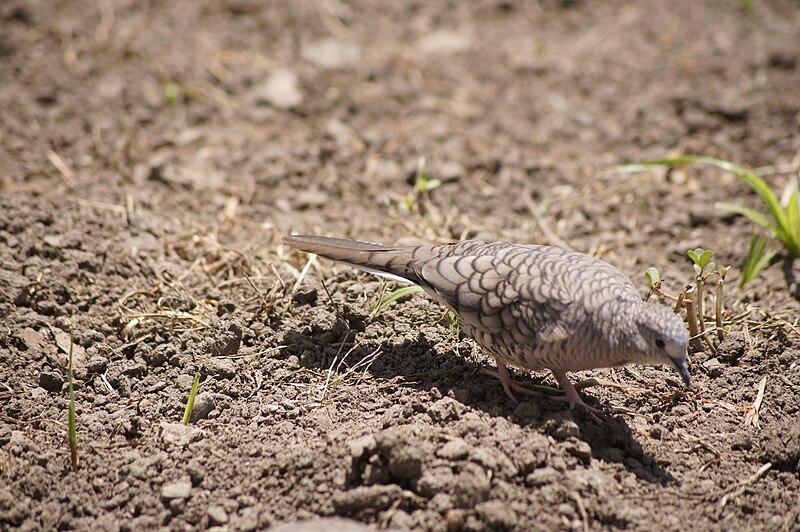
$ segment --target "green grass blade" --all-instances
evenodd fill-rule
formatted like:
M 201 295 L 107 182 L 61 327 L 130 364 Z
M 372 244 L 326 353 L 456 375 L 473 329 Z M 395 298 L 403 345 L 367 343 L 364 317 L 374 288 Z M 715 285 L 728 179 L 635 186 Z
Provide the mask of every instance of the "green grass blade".
M 792 255 L 800 257 L 800 242 L 792 239 L 790 223 L 788 219 L 788 213 L 783 209 L 777 196 L 765 181 L 758 176 L 729 161 L 698 155 L 686 155 L 675 158 L 656 160 L 647 162 L 620 166 L 619 170 L 629 172 L 638 171 L 657 166 L 671 166 L 694 163 L 708 164 L 732 173 L 747 183 L 757 194 L 763 202 L 774 221 L 774 231 L 776 235 L 787 248 Z
M 421 287 L 415 285 L 411 285 L 394 291 L 388 294 L 380 300 L 378 304 L 373 309 L 373 315 L 375 315 L 396 300 L 411 294 L 422 291 Z
M 753 222 L 764 227 L 777 235 L 778 230 L 773 221 L 763 214 L 755 210 L 739 205 L 726 202 L 715 202 L 715 207 L 740 215 L 745 216 Z
M 198 369 L 190 391 L 182 421 L 182 424 L 188 425 L 192 413 L 196 395 L 199 387 L 201 373 L 199 369 Z
M 78 449 L 76 423 L 75 400 L 73 381 L 73 338 L 71 330 L 70 333 L 70 345 L 68 367 L 68 390 L 69 396 L 68 419 L 68 439 L 69 443 L 72 469 L 76 472 L 78 471 Z
M 740 286 L 744 286 L 756 277 L 769 263 L 775 255 L 775 251 L 764 252 L 767 240 L 764 235 L 752 235 L 749 249 L 742 272 L 742 277 L 740 281 Z
M 793 256 L 800 257 L 800 212 L 798 209 L 798 192 L 794 191 L 790 196 L 786 211 L 787 215 L 787 225 L 786 229 L 787 237 L 787 241 L 782 241 Z

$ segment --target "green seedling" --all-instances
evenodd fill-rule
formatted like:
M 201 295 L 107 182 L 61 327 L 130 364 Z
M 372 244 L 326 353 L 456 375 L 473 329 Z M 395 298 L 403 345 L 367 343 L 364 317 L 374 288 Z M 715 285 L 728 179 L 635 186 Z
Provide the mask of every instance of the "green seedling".
M 70 344 L 68 366 L 68 391 L 69 395 L 68 418 L 68 440 L 70 451 L 71 463 L 73 471 L 78 472 L 78 449 L 76 423 L 75 400 L 73 381 L 73 337 L 70 330 Z
M 748 252 L 742 271 L 742 274 L 739 285 L 743 287 L 758 275 L 770 262 L 775 255 L 775 251 L 765 251 L 767 239 L 764 235 L 760 235 L 752 234 Z
M 190 420 L 194 405 L 195 399 L 199 386 L 201 373 L 200 369 L 198 369 L 189 394 L 184 413 L 182 424 L 188 425 Z
M 741 179 L 754 190 L 764 205 L 769 215 L 740 205 L 724 202 L 715 203 L 716 207 L 747 217 L 753 222 L 767 229 L 778 238 L 792 257 L 800 257 L 800 208 L 798 204 L 798 190 L 792 190 L 787 195 L 784 207 L 776 194 L 761 177 L 729 161 L 698 155 L 685 155 L 680 157 L 619 166 L 622 171 L 637 171 L 657 166 L 673 166 L 694 163 L 708 164 L 732 173 Z
M 164 83 L 163 87 L 164 101 L 169 105 L 175 105 L 181 95 L 182 89 L 179 83 L 174 81 L 168 81 Z
M 396 290 L 383 297 L 372 309 L 372 317 L 376 316 L 380 312 L 393 302 L 408 295 L 422 291 L 422 287 L 415 285 L 411 285 Z
M 413 192 L 404 196 L 401 203 L 410 211 L 416 210 L 419 214 L 424 215 L 426 207 L 425 205 L 429 198 L 430 192 L 438 188 L 442 185 L 442 180 L 431 178 L 425 166 L 426 161 L 424 157 L 420 157 L 418 160 Z
M 692 261 L 695 275 L 694 282 L 686 285 L 685 289 L 676 296 L 670 295 L 662 290 L 663 279 L 656 268 L 648 268 L 644 274 L 650 288 L 648 297 L 654 292 L 675 302 L 675 312 L 682 308 L 686 311 L 686 320 L 690 335 L 690 343 L 693 349 L 697 351 L 703 350 L 703 341 L 713 352 L 716 348 L 708 333 L 706 327 L 706 301 L 713 292 L 714 322 L 717 342 L 722 342 L 726 331 L 724 325 L 724 307 L 723 302 L 725 278 L 729 270 L 729 266 L 715 270 L 714 251 L 698 248 L 694 250 L 690 250 L 686 253 Z M 713 291 L 708 285 L 713 282 Z

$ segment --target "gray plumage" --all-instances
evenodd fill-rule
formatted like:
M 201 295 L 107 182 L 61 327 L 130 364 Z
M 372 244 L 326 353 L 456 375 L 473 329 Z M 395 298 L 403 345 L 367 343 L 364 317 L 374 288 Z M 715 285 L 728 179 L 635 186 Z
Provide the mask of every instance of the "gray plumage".
M 544 245 L 520 245 L 498 242 L 465 241 L 436 246 L 388 246 L 350 240 L 307 236 L 292 236 L 284 239 L 290 246 L 379 274 L 384 274 L 416 284 L 459 316 L 463 331 L 494 356 L 499 370 L 484 372 L 499 377 L 507 394 L 513 398 L 513 391 L 531 392 L 508 376 L 507 364 L 533 370 L 551 370 L 566 393 L 565 401 L 582 406 L 593 415 L 600 412 L 583 403 L 566 375 L 567 372 L 618 366 L 630 363 L 649 364 L 668 364 L 678 370 L 688 386 L 690 379 L 685 360 L 688 334 L 682 320 L 670 310 L 660 305 L 643 301 L 629 278 L 608 263 L 584 254 Z

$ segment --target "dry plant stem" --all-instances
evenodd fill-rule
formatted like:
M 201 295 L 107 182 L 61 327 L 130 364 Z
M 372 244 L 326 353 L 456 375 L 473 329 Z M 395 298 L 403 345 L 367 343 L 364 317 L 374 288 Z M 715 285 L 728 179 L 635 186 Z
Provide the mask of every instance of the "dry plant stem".
M 683 302 L 686 308 L 687 322 L 690 335 L 690 344 L 695 351 L 703 351 L 703 345 L 697 323 L 697 316 L 694 303 L 694 298 L 690 298 L 684 297 Z M 685 292 L 685 296 L 690 296 L 694 288 L 690 288 Z
M 696 303 L 695 308 L 697 315 L 697 321 L 699 332 L 705 336 L 704 312 L 705 310 L 705 283 L 703 278 L 697 276 L 696 283 L 696 295 L 694 299 Z
M 717 339 L 720 343 L 724 340 L 723 315 L 723 293 L 724 279 L 720 278 L 717 282 L 715 305 L 715 315 Z

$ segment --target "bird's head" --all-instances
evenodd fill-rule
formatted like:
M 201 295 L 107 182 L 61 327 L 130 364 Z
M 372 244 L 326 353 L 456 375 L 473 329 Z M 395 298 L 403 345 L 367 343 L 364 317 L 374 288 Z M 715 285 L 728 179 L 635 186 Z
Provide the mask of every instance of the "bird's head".
M 640 312 L 636 313 L 635 322 L 638 333 L 635 339 L 636 348 L 646 360 L 641 362 L 653 364 L 667 364 L 676 369 L 688 387 L 691 380 L 686 361 L 686 356 L 689 338 L 688 331 L 682 319 L 669 309 L 661 305 L 653 303 L 644 303 Z

